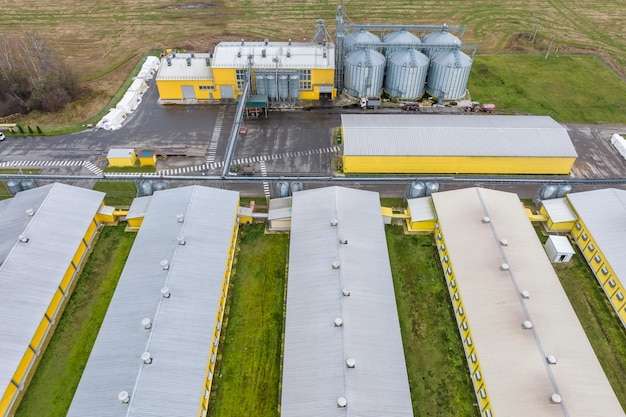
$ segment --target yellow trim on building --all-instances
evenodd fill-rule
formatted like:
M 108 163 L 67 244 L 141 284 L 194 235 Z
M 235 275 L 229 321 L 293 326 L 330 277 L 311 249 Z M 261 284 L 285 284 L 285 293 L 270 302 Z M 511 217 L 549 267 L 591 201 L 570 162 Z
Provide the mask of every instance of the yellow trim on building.
M 343 155 L 343 167 L 344 173 L 424 173 L 441 174 L 445 173 L 454 174 L 464 173 L 469 174 L 569 174 L 576 158 L 540 157 L 485 157 L 463 156 L 361 156 Z

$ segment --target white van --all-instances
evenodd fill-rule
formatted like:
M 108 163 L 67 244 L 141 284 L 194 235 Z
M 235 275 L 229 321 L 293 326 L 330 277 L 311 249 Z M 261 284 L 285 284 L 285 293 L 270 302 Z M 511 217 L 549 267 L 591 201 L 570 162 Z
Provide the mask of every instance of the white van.
M 0 132 L 0 141 L 3 141 L 6 137 L 4 133 L 2 132 Z

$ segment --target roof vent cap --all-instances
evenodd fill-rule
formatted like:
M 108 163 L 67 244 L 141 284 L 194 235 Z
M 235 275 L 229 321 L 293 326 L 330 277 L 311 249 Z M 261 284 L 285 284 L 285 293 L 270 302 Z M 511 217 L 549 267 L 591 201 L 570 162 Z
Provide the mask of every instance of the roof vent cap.
M 339 397 L 337 400 L 337 406 L 340 408 L 345 408 L 347 404 L 347 399 L 344 397 Z
M 341 264 L 337 261 L 334 261 L 332 264 L 332 268 L 335 269 L 339 269 L 340 265 Z
M 184 234 L 183 236 L 182 234 L 178 236 L 177 239 L 179 245 L 185 245 L 186 243 L 186 239 L 185 241 Z
M 334 326 L 337 327 L 341 327 L 343 324 L 343 320 L 340 318 L 335 318 L 334 321 Z
M 557 360 L 556 356 L 552 355 L 548 355 L 546 359 L 549 364 L 553 365 L 557 364 Z
M 171 294 L 168 287 L 162 287 L 160 291 L 163 298 L 170 298 Z
M 347 367 L 350 368 L 355 368 L 356 362 L 354 358 L 347 358 L 346 363 Z
M 348 242 L 347 238 L 343 237 L 340 237 L 339 240 L 340 243 L 343 244 L 348 244 Z
M 504 271 L 508 271 L 510 268 L 509 264 L 505 263 L 502 263 L 500 267 L 501 270 Z
M 550 398 L 550 402 L 554 404 L 561 404 L 562 400 L 561 396 L 559 394 L 555 393 L 553 393 Z
M 531 298 L 530 297 L 530 295 L 528 291 L 526 290 L 522 290 L 520 294 L 521 294 L 522 298 L 527 299 Z
M 24 235 L 20 235 L 18 236 L 19 242 L 24 243 L 25 243 L 29 242 L 29 238 Z
M 26 214 L 29 216 L 33 216 L 34 214 L 34 209 L 30 208 L 26 210 Z
M 330 224 L 332 226 L 337 226 L 338 222 L 337 219 L 331 219 Z
M 118 395 L 118 400 L 119 400 L 124 404 L 128 404 L 130 400 L 130 396 L 128 392 L 126 391 L 121 391 Z
M 184 221 L 184 214 L 180 213 L 176 215 L 178 223 L 183 223 Z
M 486 216 L 482 218 L 482 222 L 485 223 L 490 223 L 490 218 L 487 216 Z
M 508 240 L 503 238 L 503 239 L 500 240 L 500 242 L 501 246 L 508 246 Z
M 152 325 L 150 318 L 146 317 L 147 318 L 142 319 L 141 323 L 144 327 L 144 329 L 149 329 L 153 326 Z
M 522 323 L 523 329 L 528 330 L 528 329 L 532 329 L 533 325 L 531 321 L 527 320 Z
M 342 291 L 343 296 L 350 296 L 350 290 L 346 288 L 343 288 Z
M 152 362 L 152 358 L 150 353 L 146 351 L 147 352 L 142 353 L 141 358 L 145 365 L 146 364 L 151 364 Z
M 164 260 L 160 261 L 160 264 L 163 270 L 168 270 L 169 268 L 169 262 L 167 260 Z

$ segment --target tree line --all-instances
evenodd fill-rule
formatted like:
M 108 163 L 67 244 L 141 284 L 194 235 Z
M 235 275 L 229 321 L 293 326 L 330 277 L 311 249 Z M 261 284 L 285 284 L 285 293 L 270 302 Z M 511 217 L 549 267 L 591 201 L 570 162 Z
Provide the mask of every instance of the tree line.
M 79 83 L 76 75 L 63 60 L 59 58 L 50 44 L 30 31 L 22 37 L 13 37 L 6 35 L 0 35 L 0 117 L 16 113 L 27 113 L 34 110 L 53 112 L 61 109 L 79 95 Z

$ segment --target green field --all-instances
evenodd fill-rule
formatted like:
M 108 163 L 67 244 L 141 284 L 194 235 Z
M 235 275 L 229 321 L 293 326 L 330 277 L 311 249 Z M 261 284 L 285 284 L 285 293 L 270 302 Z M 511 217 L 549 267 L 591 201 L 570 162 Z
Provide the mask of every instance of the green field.
M 106 194 L 104 201 L 106 205 L 117 207 L 126 207 L 130 205 L 135 197 L 137 197 L 137 190 L 135 185 L 133 182 L 123 181 L 99 181 L 94 185 L 93 189 L 97 191 L 105 192 Z
M 65 417 L 70 404 L 115 289 L 120 275 L 135 238 L 136 233 L 124 233 L 124 224 L 112 227 L 105 227 L 101 232 L 93 251 L 89 257 L 67 305 L 61 317 L 17 412 L 15 417 Z
M 66 0 L 4 0 L 0 23 L 4 32 L 19 36 L 31 30 L 48 41 L 80 76 L 85 93 L 61 114 L 34 114 L 19 121 L 23 124 L 40 125 L 47 133 L 64 131 L 60 124 L 72 125 L 70 130 L 93 119 L 116 100 L 111 100 L 130 76 L 143 54 L 168 48 L 208 51 L 219 41 L 245 39 L 296 40 L 311 39 L 316 29 L 316 20 L 323 19 L 333 39 L 337 2 L 302 0 L 286 3 L 275 0 L 221 0 L 209 3 L 188 2 L 181 0 L 129 0 L 115 4 Z M 362 2 L 351 0 L 343 2 L 349 22 L 368 24 L 418 24 L 464 26 L 463 44 L 476 44 L 478 70 L 485 70 L 480 60 L 492 53 L 510 53 L 543 57 L 553 39 L 549 66 L 534 69 L 541 80 L 552 80 L 553 85 L 536 85 L 526 77 L 508 78 L 506 65 L 489 68 L 489 73 L 498 76 L 507 83 L 500 91 L 484 91 L 486 97 L 497 97 L 496 104 L 513 111 L 553 115 L 559 120 L 622 123 L 603 113 L 602 107 L 610 109 L 612 95 L 603 93 L 621 90 L 612 88 L 626 77 L 626 37 L 619 35 L 626 17 L 626 3 L 618 0 L 599 0 L 591 4 L 583 0 L 550 0 L 530 2 L 520 0 L 471 2 L 458 0 L 416 2 L 404 0 L 392 0 L 384 2 Z M 586 72 L 587 66 L 559 64 L 574 53 L 598 56 L 621 78 L 605 77 L 605 73 Z M 564 111 L 560 106 L 561 94 L 572 88 L 584 90 L 563 95 L 563 106 L 580 107 L 599 106 L 597 116 L 585 114 L 584 110 Z M 483 92 L 481 82 L 470 81 L 470 90 L 481 102 Z M 579 71 L 583 74 L 561 79 L 560 73 Z M 518 102 L 514 98 L 521 90 L 526 97 Z M 537 35 L 533 43 L 529 40 L 536 27 Z

